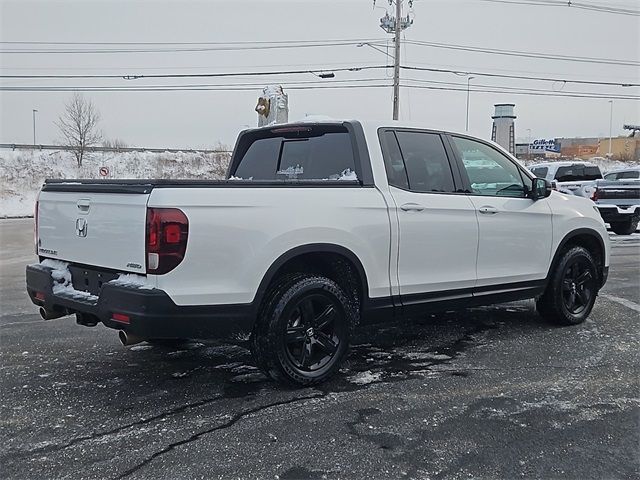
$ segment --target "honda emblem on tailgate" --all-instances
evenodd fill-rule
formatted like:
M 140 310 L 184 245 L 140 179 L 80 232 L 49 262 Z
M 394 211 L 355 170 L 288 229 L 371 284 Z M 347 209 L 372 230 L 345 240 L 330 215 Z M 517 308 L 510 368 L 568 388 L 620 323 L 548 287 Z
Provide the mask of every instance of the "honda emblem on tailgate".
M 86 237 L 87 235 L 88 225 L 87 221 L 83 218 L 77 218 L 76 223 L 76 234 L 80 237 Z

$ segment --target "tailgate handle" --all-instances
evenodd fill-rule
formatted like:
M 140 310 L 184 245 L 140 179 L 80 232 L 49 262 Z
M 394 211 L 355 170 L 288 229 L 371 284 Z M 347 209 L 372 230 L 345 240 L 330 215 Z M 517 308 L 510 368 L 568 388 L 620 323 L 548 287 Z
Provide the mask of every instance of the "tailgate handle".
M 90 207 L 90 199 L 81 199 L 77 201 L 77 206 L 80 211 L 80 213 L 85 214 L 89 213 Z

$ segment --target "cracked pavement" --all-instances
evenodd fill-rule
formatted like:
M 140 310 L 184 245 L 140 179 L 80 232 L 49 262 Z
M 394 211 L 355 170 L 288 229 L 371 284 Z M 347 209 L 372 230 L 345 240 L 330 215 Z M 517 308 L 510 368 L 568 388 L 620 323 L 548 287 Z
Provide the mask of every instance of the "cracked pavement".
M 238 346 L 189 342 L 175 349 L 144 344 L 122 348 L 113 329 L 78 327 L 73 317 L 43 322 L 24 292 L 24 266 L 33 260 L 31 220 L 0 220 L 0 426 L 0 465 L 3 479 L 75 479 L 275 478 L 284 479 L 358 478 L 640 478 L 640 384 L 638 379 L 640 332 L 640 235 L 613 238 L 613 253 L 610 276 L 589 320 L 581 326 L 559 328 L 545 323 L 534 313 L 532 301 L 430 316 L 359 331 L 347 361 L 335 379 L 316 388 L 288 389 L 268 381 L 252 366 L 248 351 Z

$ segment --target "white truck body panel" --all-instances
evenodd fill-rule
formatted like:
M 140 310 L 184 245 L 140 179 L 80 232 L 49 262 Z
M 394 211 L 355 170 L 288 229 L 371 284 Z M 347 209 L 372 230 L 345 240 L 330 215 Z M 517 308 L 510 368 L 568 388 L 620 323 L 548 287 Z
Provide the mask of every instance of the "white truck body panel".
M 146 211 L 148 194 L 132 194 L 81 192 L 54 192 L 42 191 L 39 197 L 39 241 L 38 250 L 41 255 L 81 264 L 141 274 L 145 273 L 145 243 Z
M 149 202 L 150 207 L 179 206 L 189 219 L 190 229 L 186 255 L 188 259 L 171 272 L 158 277 L 157 287 L 167 292 L 178 305 L 197 304 L 231 304 L 251 302 L 265 273 L 276 259 L 293 248 L 308 244 L 325 243 L 343 246 L 358 256 L 367 274 L 370 297 L 391 296 L 389 278 L 390 227 L 386 203 L 377 188 L 351 188 L 282 187 L 248 188 L 165 188 L 153 190 Z

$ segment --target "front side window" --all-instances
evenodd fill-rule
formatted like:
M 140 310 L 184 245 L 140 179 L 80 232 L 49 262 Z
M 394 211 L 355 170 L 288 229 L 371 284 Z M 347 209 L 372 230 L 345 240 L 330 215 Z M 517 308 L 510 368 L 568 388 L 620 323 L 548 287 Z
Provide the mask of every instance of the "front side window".
M 472 192 L 479 195 L 494 196 L 525 197 L 532 187 L 532 180 L 521 173 L 519 168 L 507 157 L 500 152 L 488 145 L 471 139 L 453 136 L 453 141 L 463 164 L 470 183 Z
M 604 177 L 605 180 L 613 181 L 617 180 L 618 176 L 618 174 L 616 173 L 609 173 L 611 174 L 606 174 Z
M 453 176 L 447 155 L 443 144 L 440 135 L 436 134 L 419 132 L 398 131 L 396 134 L 401 154 L 403 159 L 410 190 L 416 192 L 450 193 L 455 191 Z

